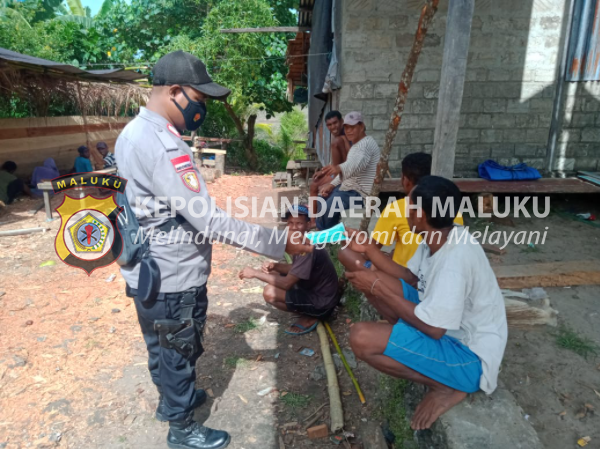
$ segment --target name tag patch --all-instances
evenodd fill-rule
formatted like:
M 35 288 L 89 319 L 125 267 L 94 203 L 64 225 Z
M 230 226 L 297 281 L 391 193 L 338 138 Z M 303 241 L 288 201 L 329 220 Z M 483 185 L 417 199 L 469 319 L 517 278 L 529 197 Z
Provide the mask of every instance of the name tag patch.
M 170 160 L 178 174 L 179 173 L 187 170 L 191 170 L 193 169 L 193 165 L 189 156 L 187 155 L 183 155 Z
M 196 173 L 194 170 L 183 173 L 181 176 L 181 180 L 182 179 L 186 187 L 194 192 L 199 193 L 200 191 L 200 183 Z

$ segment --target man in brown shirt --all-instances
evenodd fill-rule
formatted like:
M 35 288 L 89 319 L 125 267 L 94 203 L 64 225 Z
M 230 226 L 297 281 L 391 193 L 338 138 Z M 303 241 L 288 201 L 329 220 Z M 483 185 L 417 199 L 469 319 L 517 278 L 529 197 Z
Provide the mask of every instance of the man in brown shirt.
M 260 271 L 247 266 L 239 274 L 240 279 L 251 279 L 255 278 L 267 283 L 263 292 L 264 300 L 280 310 L 301 314 L 300 318 L 286 333 L 297 335 L 308 333 L 315 329 L 319 320 L 327 319 L 339 302 L 338 285 L 338 275 L 326 249 L 315 248 L 312 253 L 301 255 L 294 255 L 292 264 L 282 263 L 265 262 Z M 287 212 L 286 217 L 287 225 L 290 232 L 299 231 L 303 233 L 307 232 L 309 221 L 309 213 L 306 206 L 298 206 Z

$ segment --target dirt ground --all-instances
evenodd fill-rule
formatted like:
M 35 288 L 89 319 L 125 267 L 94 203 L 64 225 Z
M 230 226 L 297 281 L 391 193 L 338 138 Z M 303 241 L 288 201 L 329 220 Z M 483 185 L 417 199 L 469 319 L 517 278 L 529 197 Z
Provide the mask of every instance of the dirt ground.
M 164 448 L 167 426 L 153 419 L 158 397 L 146 371 L 146 354 L 131 300 L 124 295 L 124 283 L 115 265 L 97 271 L 89 276 L 60 262 L 54 250 L 54 239 L 60 222 L 49 223 L 50 232 L 0 239 L 0 448 Z M 304 429 L 317 408 L 315 424 L 329 423 L 327 386 L 317 367 L 322 363 L 317 333 L 295 338 L 284 333 L 293 318 L 264 304 L 258 281 L 240 282 L 236 273 L 246 265 L 259 266 L 263 258 L 222 245 L 215 245 L 209 289 L 210 301 L 205 353 L 197 364 L 198 386 L 210 390 L 212 398 L 197 411 L 197 419 L 213 427 L 226 429 L 232 433 L 232 448 L 256 449 L 334 447 L 328 439 L 310 441 Z M 555 328 L 541 327 L 530 329 L 510 329 L 509 341 L 500 379 L 513 393 L 547 449 L 575 448 L 578 437 L 591 436 L 590 448 L 600 447 L 600 359 L 591 355 L 588 359 L 556 345 Z M 554 213 L 546 219 L 515 219 L 515 228 L 493 224 L 493 229 L 515 231 L 549 228 L 546 243 L 533 250 L 524 245 L 509 245 L 505 256 L 491 256 L 492 263 L 509 265 L 545 261 L 598 259 L 600 229 Z M 547 289 L 553 306 L 560 312 L 559 323 L 600 344 L 599 286 Z M 371 437 L 361 430 L 382 420 L 375 402 L 379 380 L 361 361 L 355 371 L 368 402 L 362 407 L 346 373 L 338 370 L 347 430 L 356 436 L 349 439 L 355 449 Z M 224 176 L 208 188 L 222 206 L 227 195 L 259 194 L 270 188 L 270 176 Z M 32 216 L 29 211 L 40 203 L 37 199 L 18 202 L 0 217 L 0 230 L 46 226 L 43 210 Z M 347 336 L 351 324 L 343 307 L 332 325 L 342 347 L 348 348 Z M 556 208 L 584 212 L 599 207 L 587 198 L 575 203 L 558 200 Z M 316 350 L 311 358 L 298 353 L 304 347 Z M 54 261 L 54 265 L 40 267 L 45 261 Z

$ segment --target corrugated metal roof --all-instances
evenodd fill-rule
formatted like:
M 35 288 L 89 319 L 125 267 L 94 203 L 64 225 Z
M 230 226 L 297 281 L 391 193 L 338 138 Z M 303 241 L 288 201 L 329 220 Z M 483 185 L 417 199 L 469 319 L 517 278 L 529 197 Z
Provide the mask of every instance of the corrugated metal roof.
M 84 81 L 109 82 L 132 82 L 136 80 L 146 78 L 146 75 L 137 72 L 118 69 L 111 69 L 86 71 L 72 65 L 57 62 L 31 56 L 0 48 L 0 66 L 7 65 L 27 69 L 27 68 L 58 76 L 62 75 L 69 78 L 78 78 Z
M 600 12 L 598 0 L 576 0 L 573 15 L 573 21 L 569 43 L 568 62 L 566 77 L 566 81 L 600 81 Z

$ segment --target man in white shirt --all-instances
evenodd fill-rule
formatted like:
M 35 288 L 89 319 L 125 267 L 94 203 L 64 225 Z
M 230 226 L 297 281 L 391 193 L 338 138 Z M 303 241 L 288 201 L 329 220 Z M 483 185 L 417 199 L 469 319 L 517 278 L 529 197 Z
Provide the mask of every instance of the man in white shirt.
M 350 342 L 353 350 L 358 357 L 377 369 L 389 375 L 426 385 L 429 391 L 417 408 L 411 422 L 411 427 L 416 430 L 428 429 L 438 417 L 463 400 L 467 394 L 482 390 L 489 395 L 496 389 L 499 370 L 507 340 L 507 327 L 504 303 L 497 281 L 481 246 L 464 228 L 452 224 L 461 200 L 460 190 L 450 180 L 436 176 L 428 176 L 421 179 L 407 198 L 407 217 L 410 228 L 423 235 L 424 240 L 398 280 L 380 271 L 373 271 L 363 268 L 345 275 L 357 289 L 366 293 L 371 303 L 389 323 L 364 322 L 355 324 L 351 329 Z M 368 255 L 377 243 L 358 244 L 354 235 L 349 248 Z M 446 203 L 452 206 L 444 212 Z
M 362 204 L 365 197 L 370 195 L 375 177 L 380 156 L 380 149 L 373 137 L 366 135 L 366 130 L 361 112 L 354 111 L 347 114 L 344 119 L 344 132 L 347 138 L 353 144 L 344 163 L 337 165 L 328 165 L 321 170 L 319 177 L 314 178 L 313 182 L 317 182 L 324 177 L 334 177 L 331 182 L 321 189 L 321 196 L 327 199 L 325 206 L 319 203 L 320 215 L 313 224 L 320 230 L 328 229 L 339 223 L 342 211 L 353 208 L 354 205 Z

